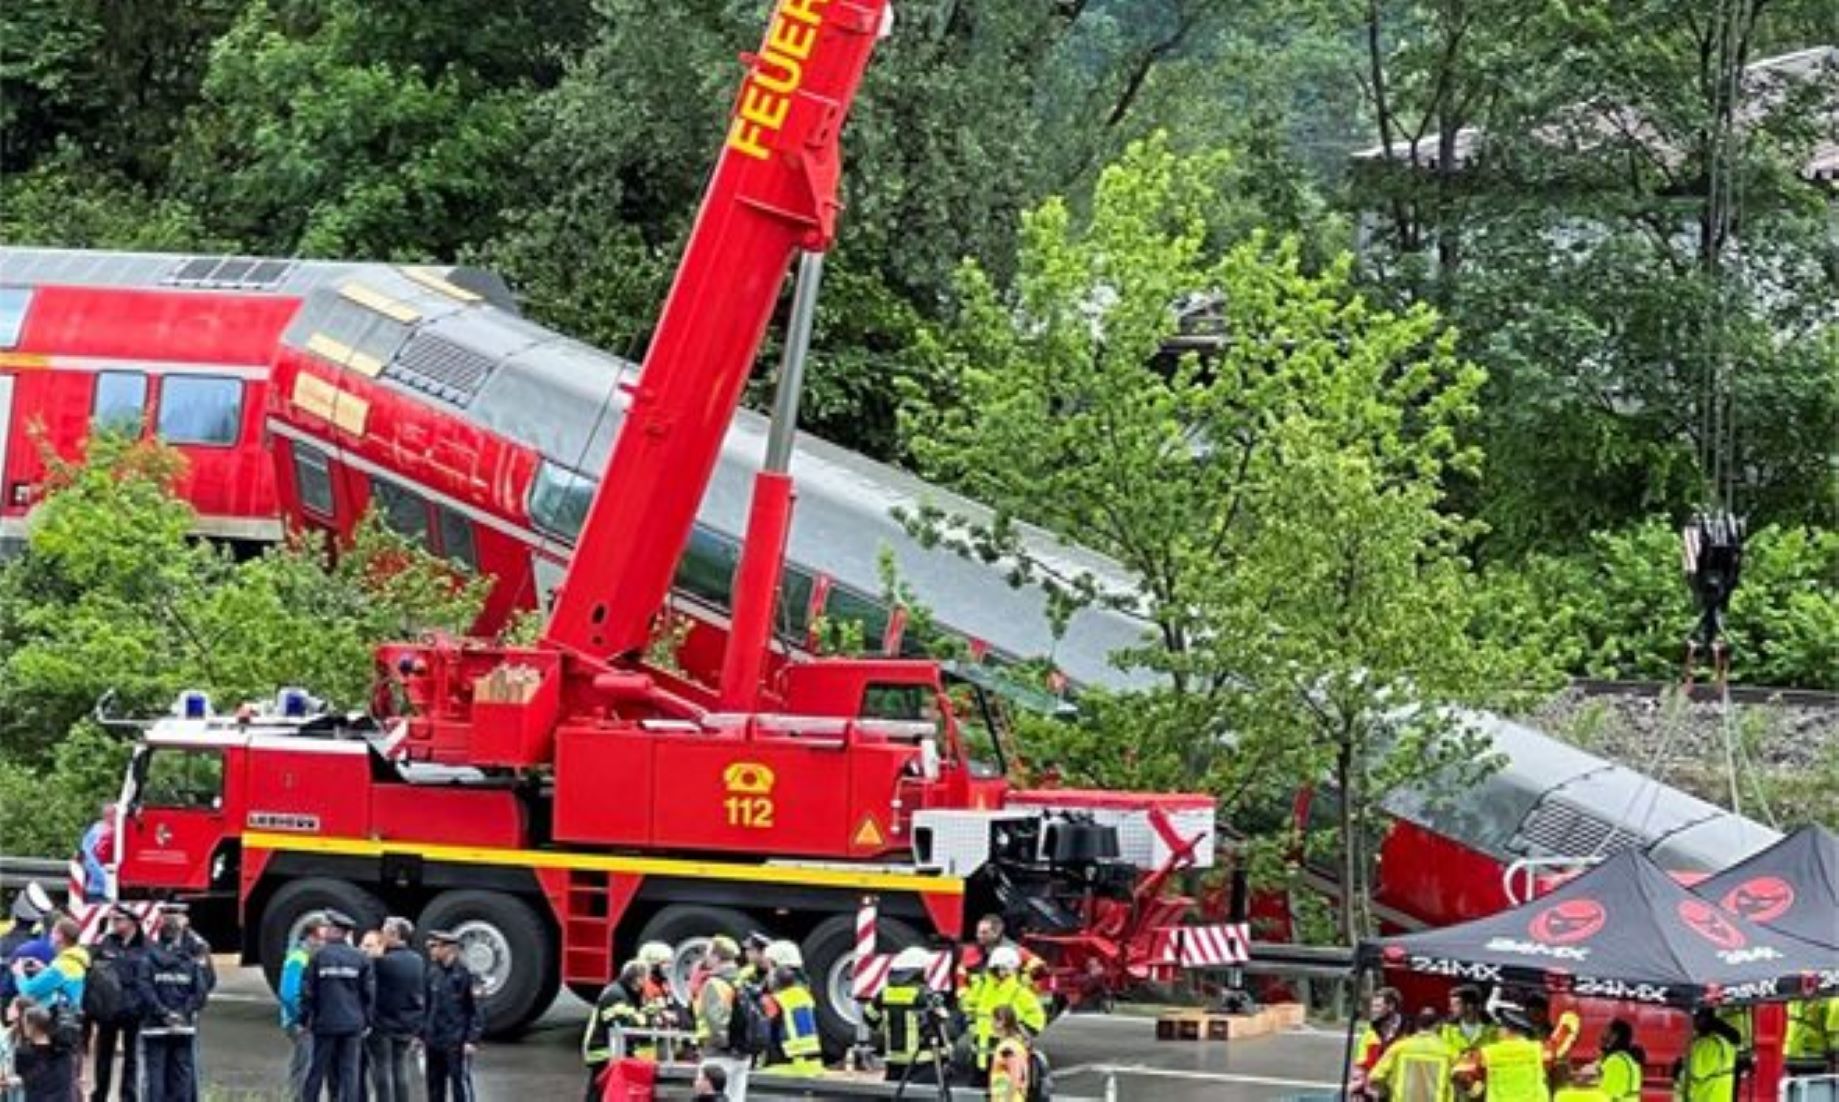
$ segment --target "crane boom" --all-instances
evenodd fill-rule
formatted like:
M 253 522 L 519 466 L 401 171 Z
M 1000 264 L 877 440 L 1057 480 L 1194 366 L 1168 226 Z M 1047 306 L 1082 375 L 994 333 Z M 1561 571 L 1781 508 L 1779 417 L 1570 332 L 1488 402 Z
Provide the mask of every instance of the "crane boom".
M 597 490 L 545 631 L 548 644 L 601 661 L 641 650 L 663 602 L 794 252 L 826 250 L 834 239 L 840 167 L 838 136 L 888 12 L 887 0 L 779 0 L 759 53 L 743 56 L 748 70 L 733 107 L 726 139 L 645 359 L 606 472 Z

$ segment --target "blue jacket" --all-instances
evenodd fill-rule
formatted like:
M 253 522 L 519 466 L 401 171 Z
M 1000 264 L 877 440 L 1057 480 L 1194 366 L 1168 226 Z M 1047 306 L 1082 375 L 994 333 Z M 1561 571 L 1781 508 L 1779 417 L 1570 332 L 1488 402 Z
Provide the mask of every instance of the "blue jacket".
M 376 991 L 375 974 L 370 958 L 344 941 L 330 941 L 314 953 L 305 967 L 301 995 L 302 1019 L 315 1036 L 345 1036 L 362 1034 L 370 1025 L 374 1009 Z
M 88 951 L 80 946 L 74 946 L 58 953 L 51 963 L 32 976 L 18 982 L 18 993 L 42 1005 L 51 1006 L 61 1003 L 74 1008 L 81 1008 L 89 961 Z
M 196 958 L 184 945 L 155 940 L 147 948 L 141 967 L 137 970 L 134 1000 L 140 1010 L 143 1036 L 194 1033 L 197 1015 L 206 1003 L 207 992 L 201 967 Z
M 87 829 L 79 845 L 79 855 L 85 872 L 84 893 L 85 902 L 99 902 L 107 899 L 109 882 L 105 858 L 99 851 L 102 838 L 108 826 L 99 820 Z
M 421 1036 L 426 1047 L 449 1052 L 469 1043 L 477 1043 L 482 1033 L 483 1022 L 476 996 L 474 978 L 465 965 L 456 960 L 450 967 L 430 962 L 426 968 L 426 1017 Z
M 305 940 L 297 943 L 288 953 L 284 960 L 277 994 L 280 1007 L 280 1024 L 285 1031 L 303 1025 L 301 998 L 305 968 L 312 956 Z

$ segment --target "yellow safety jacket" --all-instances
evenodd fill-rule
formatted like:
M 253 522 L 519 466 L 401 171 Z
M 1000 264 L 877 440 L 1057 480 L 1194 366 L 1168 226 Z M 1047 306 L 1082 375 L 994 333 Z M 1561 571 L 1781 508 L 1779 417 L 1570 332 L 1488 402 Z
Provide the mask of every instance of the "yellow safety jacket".
M 1488 1102 L 1549 1102 L 1550 1096 L 1545 1065 L 1545 1051 L 1542 1044 L 1529 1038 L 1509 1037 L 1493 1041 L 1479 1049 L 1478 1056 L 1483 1077 L 1481 1097 Z
M 590 1066 L 603 1064 L 630 1054 L 638 1058 L 655 1059 L 655 1049 L 648 1046 L 643 1050 L 629 1047 L 625 1030 L 643 1025 L 645 1016 L 643 1009 L 634 1003 L 624 990 L 614 991 L 615 984 L 604 991 L 590 1012 L 582 1042 L 583 1061 Z
M 1604 1056 L 1599 1063 L 1600 1074 L 1598 1086 L 1609 1102 L 1640 1102 L 1643 1080 L 1643 1069 L 1629 1052 L 1619 1051 Z
M 1737 1046 L 1740 1051 L 1750 1051 L 1754 1050 L 1753 1017 L 1749 1007 L 1733 1007 L 1719 1010 L 1717 1014 L 1718 1019 L 1735 1029 L 1739 1036 Z
M 1786 1011 L 1788 1024 L 1783 1053 L 1787 1059 L 1801 1061 L 1824 1061 L 1839 1048 L 1839 1033 L 1833 1032 L 1839 1024 L 1839 998 L 1816 1000 L 1797 1000 L 1787 1004 Z
M 1439 1035 L 1452 1055 L 1459 1058 L 1465 1054 L 1474 1052 L 1499 1039 L 1498 1027 L 1491 1023 L 1483 1022 L 1479 1024 L 1476 1034 L 1472 1039 L 1463 1033 L 1460 1023 L 1456 1021 L 1450 1021 L 1439 1027 Z
M 818 1028 L 816 1003 L 809 990 L 801 984 L 795 984 L 775 992 L 772 996 L 779 1009 L 780 1047 L 785 1062 L 771 1065 L 768 1070 L 775 1073 L 811 1077 L 821 1076 L 825 1070 L 821 1060 L 821 1039 Z
M 1696 1036 L 1687 1052 L 1675 1094 L 1683 1102 L 1729 1102 L 1733 1097 L 1738 1051 L 1726 1038 L 1713 1034 Z
M 1026 1102 L 1029 1090 L 1029 1059 L 1027 1046 L 1014 1038 L 1005 1038 L 996 1047 L 990 1065 L 988 1082 L 990 1102 Z
M 1013 1008 L 1020 1023 L 1030 1036 L 1037 1035 L 1046 1025 L 1045 1012 L 1031 983 L 1013 975 L 1000 979 L 988 975 L 976 988 L 977 999 L 971 1008 L 977 1044 L 977 1065 L 981 1070 L 989 1066 L 991 1054 L 996 1046 L 993 1019 L 994 1012 L 999 1006 L 1007 1005 Z
M 1454 1059 L 1443 1039 L 1432 1033 L 1417 1033 L 1396 1041 L 1381 1054 L 1372 1069 L 1368 1083 L 1384 1085 L 1389 1102 L 1453 1102 L 1452 1074 Z

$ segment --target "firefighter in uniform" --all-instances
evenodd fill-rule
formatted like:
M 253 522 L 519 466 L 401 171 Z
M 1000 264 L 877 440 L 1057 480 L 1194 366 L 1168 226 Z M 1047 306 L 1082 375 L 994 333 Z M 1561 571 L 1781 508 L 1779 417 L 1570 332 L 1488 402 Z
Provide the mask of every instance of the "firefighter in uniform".
M 643 996 L 642 1001 L 648 1026 L 653 1029 L 687 1029 L 690 1017 L 685 1008 L 676 1000 L 668 972 L 676 956 L 670 945 L 655 941 L 642 944 L 636 957 L 644 969 Z M 645 1059 L 655 1058 L 658 1046 L 654 1044 L 649 1052 L 640 1053 Z M 675 1047 L 674 1043 L 662 1046 L 668 1060 Z
M 788 964 L 775 968 L 770 978 L 769 993 L 772 1004 L 772 1040 L 768 1069 L 769 1073 L 814 1078 L 824 1074 L 821 1057 L 821 1044 L 815 1000 L 798 970 Z
M 1534 1026 L 1521 1010 L 1508 1009 L 1501 1012 L 1497 1037 L 1480 1046 L 1475 1054 L 1472 1096 L 1490 1102 L 1550 1102 L 1544 1047 L 1534 1036 Z
M 1676 1096 L 1682 1102 L 1729 1102 L 1734 1097 L 1738 1068 L 1739 1048 L 1731 1035 L 1734 1031 L 1709 1008 L 1701 1007 L 1694 1014 L 1694 1036 L 1683 1059 L 1675 1066 Z
M 1014 947 L 1003 946 L 990 953 L 985 976 L 974 986 L 975 998 L 969 1010 L 972 1032 L 975 1039 L 976 1066 L 979 1072 L 986 1071 L 997 1043 L 994 1018 L 998 1007 L 1011 1007 L 1024 1034 L 1030 1038 L 1045 1028 L 1045 1012 L 1030 982 L 1020 977 L 1021 955 Z
M 1417 1015 L 1412 1032 L 1389 1045 L 1376 1057 L 1367 1080 L 1369 1090 L 1381 1090 L 1390 1102 L 1453 1102 L 1452 1079 L 1455 1060 L 1439 1033 L 1440 1018 L 1434 1009 L 1426 1008 Z
M 349 936 L 357 922 L 345 913 L 331 909 L 324 914 L 324 942 L 307 963 L 302 977 L 301 1010 L 303 1023 L 312 1036 L 311 1057 L 306 1082 L 306 1099 L 319 1099 L 321 1089 L 329 1085 L 334 1102 L 355 1102 L 360 1096 L 362 1038 L 371 1021 L 375 1000 L 375 975 L 370 958 L 349 943 Z
M 470 1065 L 483 1031 L 475 978 L 460 958 L 460 939 L 449 930 L 430 931 L 428 941 L 431 959 L 426 975 L 426 1019 L 421 1038 L 424 1048 L 428 1102 L 445 1102 L 450 1089 L 455 1102 L 474 1102 Z
M 925 976 L 932 959 L 928 951 L 918 946 L 900 951 L 892 960 L 887 980 L 881 991 L 863 1009 L 865 1020 L 879 1038 L 887 1080 L 897 1082 L 903 1079 L 920 1084 L 936 1083 L 937 1077 L 928 1041 L 928 1030 L 936 1028 L 939 1032 L 933 1037 L 942 1047 L 948 1039 L 944 1034 L 944 1021 L 926 1021 L 934 1006 Z
M 589 1016 L 582 1042 L 583 1057 L 587 1072 L 585 1102 L 596 1102 L 602 1096 L 598 1080 L 609 1064 L 631 1055 L 636 1057 L 640 1054 L 627 1035 L 628 1030 L 645 1028 L 644 991 L 645 967 L 636 959 L 624 965 L 615 980 L 604 988 Z
M 134 1001 L 141 1013 L 139 1034 L 141 1102 L 192 1102 L 198 1095 L 194 1050 L 198 1015 L 209 993 L 202 967 L 183 941 L 184 926 L 176 914 L 163 916 L 159 932 L 147 949 L 141 965 L 135 972 Z

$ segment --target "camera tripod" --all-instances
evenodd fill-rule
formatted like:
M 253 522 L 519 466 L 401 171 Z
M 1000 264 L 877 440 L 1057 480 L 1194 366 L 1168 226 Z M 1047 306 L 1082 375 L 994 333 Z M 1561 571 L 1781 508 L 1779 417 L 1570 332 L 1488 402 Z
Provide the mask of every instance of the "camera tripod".
M 921 1053 L 929 1059 L 935 1075 L 937 1094 L 940 1102 L 951 1102 L 952 1096 L 950 1062 L 946 1054 L 951 1047 L 944 1034 L 938 1009 L 929 1008 L 920 1019 Z M 922 1062 L 917 1058 L 907 1063 L 898 1081 L 894 1097 L 896 1102 L 904 1100 L 915 1069 Z

